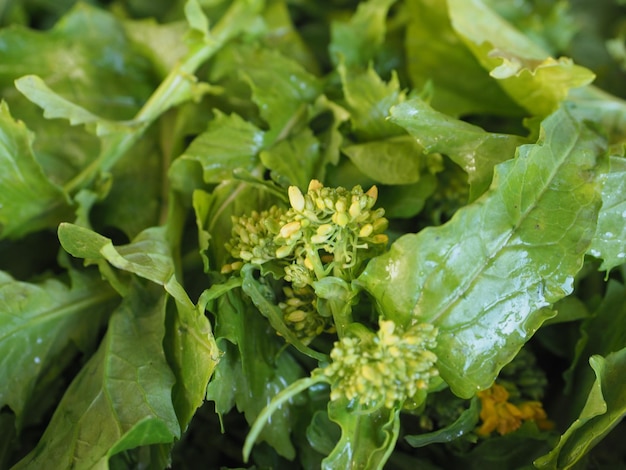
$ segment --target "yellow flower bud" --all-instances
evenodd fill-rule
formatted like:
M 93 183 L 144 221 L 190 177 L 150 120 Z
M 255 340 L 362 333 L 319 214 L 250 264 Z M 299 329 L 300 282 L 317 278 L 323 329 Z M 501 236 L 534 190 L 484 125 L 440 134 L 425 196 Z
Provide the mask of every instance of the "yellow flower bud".
M 298 212 L 304 211 L 305 204 L 305 200 L 303 194 L 297 186 L 290 186 L 288 189 L 288 194 L 290 203 L 294 210 Z

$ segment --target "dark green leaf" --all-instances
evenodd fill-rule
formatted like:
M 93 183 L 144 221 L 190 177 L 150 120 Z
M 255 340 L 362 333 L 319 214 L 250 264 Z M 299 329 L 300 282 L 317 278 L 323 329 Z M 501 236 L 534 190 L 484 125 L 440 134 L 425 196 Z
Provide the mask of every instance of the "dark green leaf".
M 55 363 L 64 349 L 71 344 L 83 349 L 92 347 L 99 329 L 119 299 L 116 292 L 96 276 L 71 271 L 72 285 L 68 286 L 56 279 L 50 279 L 39 284 L 34 284 L 16 281 L 3 272 L 0 279 L 0 374 L 5 377 L 0 388 L 0 408 L 7 405 L 16 413 L 19 427 L 24 413 L 37 382 Z
M 180 436 L 180 428 L 171 400 L 171 390 L 174 383 L 174 377 L 166 361 L 162 347 L 165 313 L 165 294 L 154 288 L 146 290 L 135 283 L 130 293 L 111 318 L 108 331 L 99 349 L 71 384 L 59 405 L 37 447 L 14 468 L 70 467 L 83 468 L 106 467 L 107 460 L 117 453 L 140 446 L 161 443 L 171 443 Z

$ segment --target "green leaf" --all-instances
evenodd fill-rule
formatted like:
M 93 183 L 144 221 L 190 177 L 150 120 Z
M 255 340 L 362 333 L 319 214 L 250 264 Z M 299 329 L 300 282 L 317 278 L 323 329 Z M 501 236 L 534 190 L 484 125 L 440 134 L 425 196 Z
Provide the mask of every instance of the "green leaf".
M 343 148 L 342 150 L 362 173 L 376 182 L 391 185 L 402 185 L 415 183 L 420 180 L 421 174 L 427 165 L 428 157 L 424 151 L 423 147 L 410 136 L 401 136 L 383 140 L 351 145 Z
M 435 0 L 421 0 L 407 2 L 410 20 L 407 26 L 405 44 L 406 50 L 407 72 L 414 88 L 419 90 L 428 85 L 433 87 L 432 106 L 437 110 L 455 116 L 479 113 L 488 113 L 507 116 L 519 116 L 524 112 L 497 84 L 488 74 L 468 49 L 450 23 L 447 2 Z
M 371 66 L 365 71 L 357 71 L 349 69 L 342 64 L 337 68 L 341 78 L 346 109 L 351 113 L 350 118 L 353 133 L 361 140 L 376 140 L 403 134 L 402 129 L 396 125 L 387 121 L 391 107 L 405 100 L 405 92 L 401 92 L 397 74 L 393 72 L 389 82 L 385 83 Z
M 382 45 L 386 35 L 386 20 L 389 9 L 396 0 L 368 0 L 359 3 L 356 11 L 348 22 L 335 21 L 331 23 L 331 38 L 329 49 L 331 59 L 335 65 L 343 62 L 347 67 L 359 66 L 364 68 L 368 65 Z
M 479 420 L 480 406 L 480 402 L 476 397 L 470 402 L 470 407 L 463 412 L 453 423 L 439 430 L 427 433 L 415 435 L 407 435 L 403 438 L 413 447 L 423 447 L 435 443 L 440 443 L 451 442 L 468 433 L 475 429 Z
M 562 435 L 558 445 L 549 453 L 534 462 L 536 467 L 543 469 L 561 469 L 566 470 L 571 468 L 616 426 L 618 425 L 626 414 L 626 387 L 624 387 L 623 378 L 626 373 L 626 347 L 605 357 L 595 355 L 591 357 L 589 361 L 596 375 L 596 379 L 589 392 L 587 401 L 577 420 L 573 422 L 566 432 Z
M 599 269 L 609 271 L 613 268 L 626 262 L 626 160 L 622 157 L 611 157 L 610 162 L 611 167 L 604 179 L 602 193 L 603 205 L 598 218 L 598 225 L 596 233 L 589 250 L 590 254 L 603 260 Z
M 165 358 L 162 347 L 165 313 L 165 295 L 155 288 L 145 289 L 134 283 L 131 292 L 111 317 L 107 333 L 99 349 L 71 384 L 59 405 L 37 447 L 13 468 L 106 468 L 108 459 L 119 452 L 148 444 L 171 443 L 180 436 L 180 427 L 170 399 L 174 378 Z
M 430 153 L 438 152 L 446 155 L 467 172 L 471 194 L 470 199 L 475 199 L 479 196 L 488 188 L 491 181 L 495 165 L 514 157 L 517 147 L 529 141 L 518 136 L 488 132 L 477 126 L 458 120 L 436 111 L 423 101 L 419 99 L 414 99 L 393 107 L 391 111 L 391 121 L 406 129 L 417 141 L 424 151 Z
M 265 145 L 270 145 L 289 136 L 294 130 L 298 130 L 308 117 L 308 105 L 312 104 L 321 93 L 321 84 L 318 78 L 312 75 L 296 62 L 282 55 L 278 51 L 266 48 L 246 46 L 239 46 L 228 49 L 228 54 L 222 57 L 222 62 L 212 72 L 211 78 L 216 81 L 228 74 L 238 74 L 245 80 L 252 90 L 252 101 L 257 105 L 261 118 L 268 124 L 268 129 L 265 135 Z
M 45 228 L 56 226 L 64 218 L 71 215 L 68 198 L 62 189 L 48 179 L 37 162 L 32 147 L 34 137 L 22 122 L 12 119 L 7 103 L 3 101 L 0 105 L 0 188 L 0 238 L 18 238 L 28 233 Z
M 393 243 L 390 252 L 371 261 L 360 279 L 366 289 L 372 293 L 386 317 L 405 325 L 415 318 L 438 325 L 439 331 L 437 353 L 440 373 L 456 395 L 467 398 L 491 384 L 500 370 L 552 313 L 545 308 L 573 291 L 573 277 L 579 270 L 595 229 L 600 203 L 598 172 L 602 171 L 605 141 L 585 125 L 575 121 L 567 110 L 561 109 L 544 121 L 540 139 L 537 144 L 522 146 L 516 159 L 497 165 L 491 189 L 475 202 L 459 210 L 449 222 L 439 227 L 430 227 L 417 234 L 407 234 Z
M 534 43 L 492 10 L 482 0 L 447 0 L 452 26 L 485 69 L 489 71 L 491 76 L 499 80 L 500 86 L 521 106 L 534 115 L 545 116 L 553 112 L 567 96 L 570 89 L 590 84 L 596 76 L 588 69 L 574 64 L 572 60 L 567 58 L 553 59 L 538 45 Z
M 233 171 L 239 169 L 246 169 L 251 171 L 258 163 L 258 153 L 263 146 L 264 138 L 264 132 L 251 123 L 244 120 L 236 114 L 226 115 L 216 110 L 216 117 L 209 124 L 207 130 L 198 136 L 189 146 L 180 158 L 198 161 L 202 167 L 205 183 L 218 183 L 226 179 L 232 178 Z
M 37 382 L 52 368 L 65 348 L 71 345 L 77 346 L 84 351 L 92 347 L 97 338 L 98 330 L 119 300 L 116 292 L 92 273 L 86 274 L 71 270 L 71 287 L 54 278 L 38 284 L 15 281 L 8 274 L 2 273 L 0 284 L 0 373 L 4 379 L 0 388 L 0 409 L 7 404 L 17 416 L 17 424 L 20 428 L 22 418 L 30 401 Z
M 398 438 L 400 427 L 399 411 L 382 407 L 378 410 L 367 413 L 350 410 L 346 399 L 329 401 L 328 410 L 329 418 L 341 427 L 341 438 L 336 444 L 331 454 L 323 460 L 322 465 L 323 470 L 332 470 L 340 468 L 353 468 L 382 469 L 394 448 Z
M 312 179 L 318 179 L 323 173 L 325 169 L 320 149 L 320 143 L 309 129 L 305 128 L 301 131 L 278 143 L 270 149 L 261 152 L 260 157 L 262 164 L 273 172 L 273 178 L 284 186 L 295 185 L 305 190 Z
M 284 348 L 284 341 L 277 337 L 276 332 L 259 312 L 243 300 L 240 289 L 234 289 L 219 298 L 210 310 L 215 314 L 217 324 L 215 332 L 224 355 L 217 367 L 215 377 L 208 386 L 207 399 L 215 402 L 217 414 L 223 415 L 228 412 L 235 403 L 240 412 L 244 413 L 248 423 L 253 424 L 264 408 L 279 392 L 302 376 L 303 371 L 296 361 Z M 295 450 L 289 438 L 293 423 L 293 404 L 281 407 L 272 414 L 271 420 L 260 433 L 260 439 L 268 442 L 279 454 L 288 458 L 295 458 Z
M 58 233 L 61 244 L 65 250 L 73 256 L 91 261 L 107 261 L 116 268 L 136 274 L 160 285 L 179 302 L 189 307 L 193 306 L 187 294 L 176 278 L 175 269 L 169 245 L 166 238 L 166 227 L 152 227 L 144 231 L 129 244 L 117 247 L 114 246 L 111 240 L 88 229 L 64 222 L 59 227 Z

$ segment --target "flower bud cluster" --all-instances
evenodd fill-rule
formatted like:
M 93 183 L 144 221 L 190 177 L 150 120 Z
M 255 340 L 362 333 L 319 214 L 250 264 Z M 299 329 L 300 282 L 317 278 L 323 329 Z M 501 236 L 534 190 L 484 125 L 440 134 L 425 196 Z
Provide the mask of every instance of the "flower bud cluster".
M 330 274 L 348 280 L 354 277 L 357 269 L 379 249 L 384 249 L 389 238 L 383 233 L 389 224 L 384 215 L 384 209 L 372 209 L 378 197 L 375 185 L 365 193 L 359 185 L 350 190 L 341 187 L 335 188 L 324 187 L 318 180 L 312 180 L 305 195 L 295 186 L 289 187 L 289 199 L 291 207 L 287 212 L 285 217 L 286 223 L 282 225 L 276 241 L 280 246 L 275 255 L 279 258 L 292 258 L 300 261 L 301 266 L 314 273 L 318 279 Z
M 438 375 L 435 365 L 437 358 L 433 350 L 436 345 L 437 328 L 427 323 L 418 323 L 410 327 L 405 331 L 398 331 L 394 322 L 381 320 L 376 335 L 370 332 L 364 337 L 347 336 L 336 342 L 331 353 L 332 362 L 321 371 L 328 377 L 331 387 L 331 399 L 336 400 L 342 397 L 356 401 L 361 407 L 372 408 L 380 406 L 391 408 L 416 396 L 419 391 L 428 389 L 430 379 Z
M 222 273 L 227 273 L 239 270 L 245 262 L 260 265 L 274 259 L 277 247 L 274 240 L 279 231 L 285 210 L 273 205 L 270 209 L 261 212 L 253 211 L 250 215 L 232 216 L 232 238 L 225 246 L 226 250 L 236 261 L 226 265 L 222 269 Z
M 331 318 L 325 317 L 318 314 L 316 306 L 317 298 L 314 291 L 309 285 L 302 288 L 294 288 L 286 286 L 282 289 L 285 297 L 278 305 L 282 309 L 284 321 L 289 327 L 304 344 L 308 344 L 313 339 L 324 332 L 331 332 L 333 329 Z

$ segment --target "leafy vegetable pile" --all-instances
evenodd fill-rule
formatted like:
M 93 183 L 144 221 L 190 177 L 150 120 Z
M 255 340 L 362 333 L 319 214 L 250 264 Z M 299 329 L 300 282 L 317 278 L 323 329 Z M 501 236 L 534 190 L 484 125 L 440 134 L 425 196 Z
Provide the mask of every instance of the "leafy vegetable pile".
M 374 0 L 362 1 L 226 0 L 77 2 L 7 1 L 0 11 L 0 401 L 0 468 L 267 468 L 512 469 L 623 468 L 626 401 L 626 171 L 625 9 L 620 1 Z

